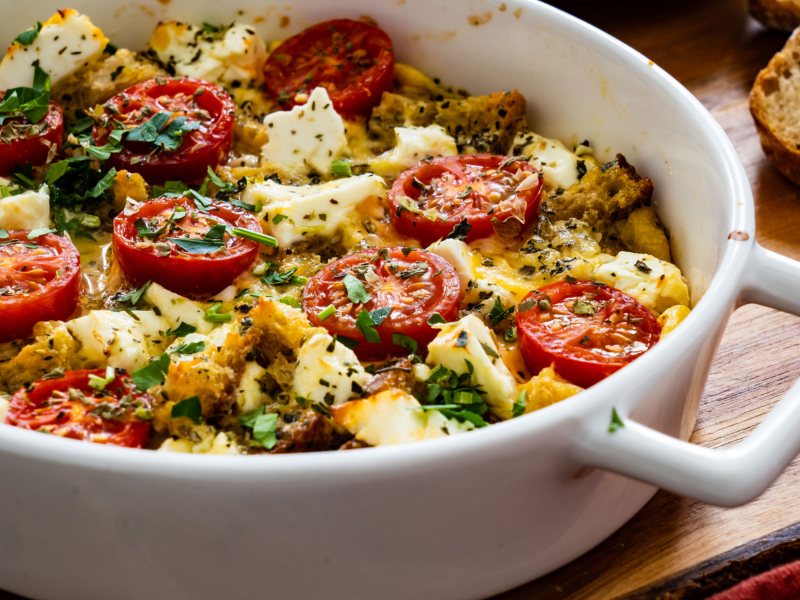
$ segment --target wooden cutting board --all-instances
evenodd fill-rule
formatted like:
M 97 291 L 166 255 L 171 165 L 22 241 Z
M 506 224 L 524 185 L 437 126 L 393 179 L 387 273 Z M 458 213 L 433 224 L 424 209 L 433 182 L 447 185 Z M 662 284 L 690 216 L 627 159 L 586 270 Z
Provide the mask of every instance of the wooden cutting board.
M 557 571 L 500 597 L 504 600 L 559 598 L 603 600 L 623 596 L 638 598 L 703 598 L 753 574 L 800 557 L 800 459 L 796 459 L 764 495 L 748 505 L 734 509 L 715 508 L 661 492 L 617 533 L 590 552 Z M 745 166 L 756 197 L 757 240 L 767 248 L 800 260 L 800 189 L 786 180 L 764 159 L 748 109 L 747 94 L 758 71 L 783 44 L 789 34 L 766 29 L 747 15 L 745 0 L 721 0 L 654 2 L 580 2 L 563 0 L 554 4 L 614 35 L 655 61 L 697 96 L 725 129 Z M 800 319 L 754 305 L 741 308 L 732 318 L 713 367 L 692 441 L 710 448 L 736 443 L 751 431 L 800 374 Z

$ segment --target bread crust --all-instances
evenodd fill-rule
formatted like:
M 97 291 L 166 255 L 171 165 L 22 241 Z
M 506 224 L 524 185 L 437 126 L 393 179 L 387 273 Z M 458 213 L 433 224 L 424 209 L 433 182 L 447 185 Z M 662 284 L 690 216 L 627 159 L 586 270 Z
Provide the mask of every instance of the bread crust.
M 775 100 L 785 97 L 800 113 L 800 97 L 797 93 L 798 87 L 792 90 L 787 89 L 792 78 L 800 78 L 800 27 L 792 34 L 782 50 L 775 54 L 766 67 L 759 72 L 750 93 L 749 100 L 750 110 L 754 120 L 762 148 L 766 156 L 781 173 L 796 184 L 800 186 L 800 133 L 792 135 L 780 124 L 785 115 L 778 111 Z
M 791 31 L 800 25 L 800 0 L 748 0 L 749 10 L 750 14 L 766 26 L 787 31 Z

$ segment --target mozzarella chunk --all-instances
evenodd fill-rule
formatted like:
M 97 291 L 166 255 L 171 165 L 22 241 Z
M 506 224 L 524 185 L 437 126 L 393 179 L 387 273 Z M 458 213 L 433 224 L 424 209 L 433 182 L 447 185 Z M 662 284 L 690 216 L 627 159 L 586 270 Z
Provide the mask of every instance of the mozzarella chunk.
M 609 260 L 607 255 L 601 255 L 600 262 L 595 270 L 594 279 L 614 287 L 634 297 L 646 307 L 659 313 L 674 305 L 689 305 L 690 300 L 688 287 L 682 276 L 681 271 L 674 265 L 656 258 L 650 255 L 627 252 L 621 252 Z
M 549 189 L 561 188 L 566 189 L 578 181 L 582 173 L 596 166 L 594 159 L 586 155 L 585 146 L 581 146 L 582 154 L 579 156 L 572 152 L 560 141 L 544 137 L 532 132 L 520 132 L 514 142 L 514 153 L 526 158 L 538 169 L 542 170 L 544 185 Z
M 326 333 L 315 333 L 300 347 L 297 364 L 294 374 L 293 388 L 296 395 L 313 402 L 336 405 L 342 404 L 362 391 L 362 387 L 367 383 L 369 376 L 361 365 L 354 352 Z
M 89 64 L 99 58 L 109 41 L 101 30 L 92 24 L 89 18 L 73 9 L 64 9 L 58 11 L 42 24 L 41 30 L 31 44 L 25 46 L 15 41 L 8 49 L 0 64 L 0 89 L 7 89 L 15 87 L 30 87 L 33 82 L 34 70 L 33 63 L 39 60 L 39 66 L 50 75 L 51 83 L 55 85 L 82 67 Z
M 199 304 L 167 289 L 157 283 L 153 282 L 145 292 L 144 299 L 158 311 L 171 328 L 177 327 L 181 322 L 194 326 L 199 333 L 209 333 L 214 325 L 205 320 L 205 311 Z
M 48 228 L 50 224 L 49 197 L 49 189 L 47 185 L 42 185 L 38 191 L 28 190 L 16 195 L 0 198 L 0 228 L 7 229 L 26 229 L 31 230 L 39 228 Z
M 261 377 L 266 373 L 266 370 L 254 361 L 252 362 L 247 362 L 235 392 L 235 400 L 242 413 L 249 412 L 256 409 L 262 405 L 262 401 L 264 394 L 260 381 Z
M 262 149 L 263 158 L 292 172 L 307 173 L 312 170 L 325 176 L 330 172 L 333 161 L 341 158 L 349 153 L 343 120 L 334 109 L 327 92 L 323 87 L 316 87 L 310 94 L 306 103 L 295 107 L 288 111 L 279 111 L 271 113 L 264 118 L 264 123 L 267 127 L 269 139 Z
M 351 401 L 331 409 L 336 422 L 355 436 L 357 440 L 373 446 L 398 444 L 438 438 L 471 430 L 475 427 L 469 422 L 462 423 L 445 417 L 437 411 L 423 411 L 419 402 L 409 393 L 396 389 L 388 389 L 362 400 Z
M 395 127 L 396 143 L 392 149 L 374 158 L 369 164 L 371 170 L 381 175 L 395 177 L 403 171 L 415 165 L 424 158 L 431 157 L 453 156 L 458 154 L 455 140 L 439 125 L 434 124 L 426 127 Z
M 245 202 L 263 206 L 264 230 L 278 239 L 281 246 L 287 246 L 313 236 L 328 237 L 334 235 L 360 203 L 372 196 L 379 196 L 384 193 L 385 183 L 381 177 L 371 174 L 365 174 L 316 185 L 305 185 L 295 186 L 285 185 L 269 180 L 259 183 L 249 183 L 242 197 Z M 276 224 L 275 217 L 280 216 Z
M 125 369 L 131 371 L 144 366 L 154 355 L 163 353 L 166 321 L 151 311 L 132 311 L 132 314 L 107 310 L 92 310 L 88 314 L 67 322 L 66 326 L 71 335 L 81 344 L 81 354 L 88 360 L 105 362 L 112 367 Z
M 467 360 L 473 366 L 472 382 L 482 387 L 487 403 L 495 414 L 501 418 L 507 419 L 512 417 L 513 406 L 517 393 L 517 383 L 514 377 L 500 356 L 500 351 L 492 333 L 482 321 L 474 315 L 470 314 L 455 322 L 441 325 L 439 335 L 428 345 L 428 357 L 426 362 L 430 365 L 441 365 L 459 374 L 468 372 Z
M 149 48 L 159 61 L 168 71 L 180 76 L 186 76 L 207 81 L 238 85 L 261 80 L 263 66 L 266 59 L 266 48 L 262 39 L 257 35 L 254 27 L 245 24 L 235 23 L 219 32 L 207 32 L 196 26 L 175 21 L 159 23 L 149 41 Z
M 224 432 L 218 432 L 210 426 L 206 425 L 200 425 L 192 429 L 193 438 L 198 440 L 181 438 L 177 439 L 169 438 L 162 443 L 158 450 L 171 452 L 201 454 L 240 454 L 241 450 L 236 442 L 228 437 Z

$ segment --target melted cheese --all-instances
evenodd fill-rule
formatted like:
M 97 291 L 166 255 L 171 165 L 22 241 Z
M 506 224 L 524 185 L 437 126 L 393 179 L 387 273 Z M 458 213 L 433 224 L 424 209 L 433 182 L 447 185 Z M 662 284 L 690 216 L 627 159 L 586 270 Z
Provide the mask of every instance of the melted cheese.
M 426 127 L 394 127 L 396 139 L 395 146 L 386 152 L 369 161 L 369 168 L 374 172 L 383 176 L 396 177 L 403 171 L 415 165 L 424 158 L 431 157 L 453 156 L 458 154 L 455 140 L 440 125 L 430 125 Z
M 314 402 L 336 405 L 342 404 L 354 396 L 360 394 L 369 377 L 352 350 L 334 339 L 328 333 L 316 333 L 301 346 L 294 375 L 293 389 L 296 395 Z
M 441 365 L 459 374 L 468 372 L 467 360 L 473 366 L 472 383 L 482 387 L 487 403 L 496 415 L 504 419 L 511 418 L 518 383 L 501 358 L 499 349 L 492 333 L 482 321 L 473 315 L 467 315 L 458 321 L 441 325 L 439 333 L 429 345 L 427 363 L 431 365 Z
M 205 311 L 198 303 L 168 290 L 154 281 L 145 292 L 144 299 L 158 311 L 171 328 L 177 327 L 181 322 L 194 326 L 199 333 L 209 333 L 213 327 L 211 323 L 205 320 Z
M 43 184 L 38 191 L 30 190 L 11 196 L 0 198 L 0 228 L 9 230 L 20 229 L 26 229 L 31 230 L 39 228 L 48 228 L 50 224 L 49 197 L 49 188 Z
M 276 111 L 265 117 L 264 122 L 267 128 L 269 139 L 262 149 L 263 158 L 287 170 L 302 173 L 316 172 L 322 175 L 328 175 L 333 162 L 349 154 L 344 122 L 335 110 L 326 90 L 318 86 L 310 94 L 306 103 L 295 107 L 288 111 Z
M 200 425 L 193 428 L 192 433 L 194 439 L 186 439 L 182 438 L 178 439 L 169 438 L 162 443 L 158 450 L 172 452 L 200 454 L 218 454 L 222 455 L 231 454 L 240 454 L 241 450 L 235 441 L 231 439 L 223 432 L 218 432 L 210 426 L 206 425 Z
M 365 174 L 331 181 L 316 185 L 301 185 L 297 186 L 285 185 L 269 180 L 248 184 L 243 196 L 244 201 L 252 204 L 263 205 L 264 230 L 278 239 L 280 245 L 284 247 L 311 237 L 332 237 L 345 222 L 356 206 L 371 196 L 383 195 L 385 187 L 383 179 L 373 174 Z M 280 215 L 277 222 L 275 217 Z
M 266 48 L 264 42 L 257 34 L 254 27 L 245 24 L 235 23 L 217 32 L 208 32 L 194 25 L 173 21 L 158 23 L 149 41 L 149 48 L 163 66 L 178 76 L 186 76 L 207 81 L 238 85 L 261 81 L 263 65 L 266 59 Z
M 568 149 L 563 143 L 558 140 L 543 137 L 535 133 L 526 131 L 517 135 L 513 145 L 515 154 L 525 157 L 538 169 L 542 171 L 545 188 L 550 189 L 561 188 L 566 189 L 578 181 L 582 173 L 596 166 L 595 160 L 590 156 L 586 154 L 585 146 L 581 146 L 581 152 L 580 156 Z
M 15 41 L 8 49 L 0 64 L 0 89 L 6 89 L 22 86 L 28 87 L 32 85 L 34 72 L 33 63 L 38 60 L 41 68 L 50 75 L 51 83 L 55 85 L 82 67 L 98 59 L 109 41 L 101 30 L 92 24 L 89 18 L 73 9 L 65 9 L 57 12 L 42 24 L 42 28 L 31 44 L 25 46 Z
M 390 445 L 412 442 L 443 437 L 471 430 L 475 427 L 469 422 L 462 423 L 445 417 L 437 411 L 423 411 L 419 402 L 411 394 L 395 389 L 388 389 L 362 400 L 351 401 L 332 409 L 333 416 L 337 423 L 354 435 L 356 439 L 373 446 Z

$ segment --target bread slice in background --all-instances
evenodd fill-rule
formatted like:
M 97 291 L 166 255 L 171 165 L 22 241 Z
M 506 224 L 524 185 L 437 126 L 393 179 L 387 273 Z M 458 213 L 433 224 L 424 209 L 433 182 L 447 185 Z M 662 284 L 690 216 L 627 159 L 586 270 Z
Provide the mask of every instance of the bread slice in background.
M 773 28 L 791 31 L 800 25 L 800 0 L 748 0 L 750 14 L 765 25 Z
M 757 76 L 749 97 L 750 108 L 764 153 L 780 172 L 800 186 L 800 27 L 789 38 L 782 50 L 775 54 L 765 68 L 761 70 Z

